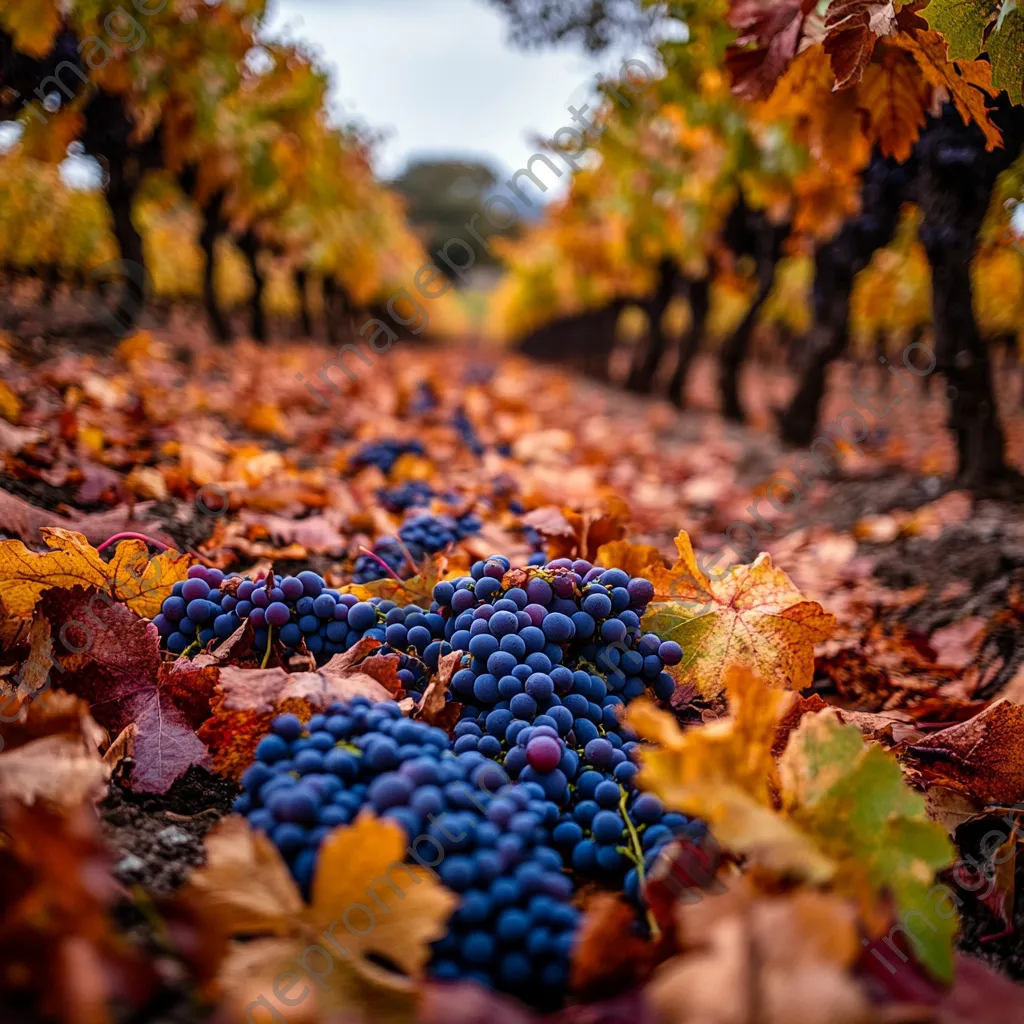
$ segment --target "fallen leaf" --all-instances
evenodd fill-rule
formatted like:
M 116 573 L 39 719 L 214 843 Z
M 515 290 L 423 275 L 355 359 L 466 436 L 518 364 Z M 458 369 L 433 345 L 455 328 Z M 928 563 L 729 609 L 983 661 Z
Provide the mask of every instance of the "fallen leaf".
M 664 568 L 664 561 L 658 549 L 649 545 L 636 545 L 623 540 L 616 540 L 603 545 L 598 549 L 595 564 L 600 566 L 620 568 L 631 576 L 647 577 L 650 570 L 654 568 Z
M 317 672 L 286 673 L 283 669 L 247 669 L 222 666 L 212 698 L 212 713 L 199 730 L 199 737 L 213 753 L 215 770 L 237 780 L 253 759 L 255 748 L 275 715 L 291 712 L 305 720 L 331 703 L 360 695 L 375 701 L 395 699 L 403 689 L 397 675 L 398 655 L 369 657 L 380 645 L 379 641 L 363 639 L 348 651 L 335 656 Z
M 636 935 L 636 908 L 619 895 L 603 892 L 594 895 L 587 904 L 573 949 L 570 984 L 573 991 L 590 1000 L 611 992 L 622 991 L 642 982 L 654 967 L 656 953 L 655 944 Z
M 413 716 L 450 731 L 457 722 L 463 706 L 459 703 L 447 699 L 452 677 L 459 668 L 463 657 L 463 651 L 453 651 L 439 659 L 438 667 L 426 688 Z
M 106 562 L 81 534 L 60 528 L 42 527 L 40 531 L 50 551 L 40 553 L 29 550 L 20 540 L 0 541 L 0 605 L 9 616 L 29 617 L 43 591 L 55 588 L 89 587 L 104 592 L 108 600 L 123 601 L 134 611 L 148 618 L 155 616 L 176 582 L 185 579 L 190 562 L 188 557 L 169 550 L 150 560 L 145 542 L 134 540 L 123 541 L 118 545 L 110 562 Z
M 892 893 L 900 916 L 921 910 L 937 870 L 952 862 L 953 850 L 942 828 L 928 819 L 923 798 L 907 787 L 895 759 L 876 745 L 866 746 L 856 726 L 842 725 L 833 709 L 803 715 L 776 767 L 772 752 L 777 729 L 793 696 L 764 687 L 750 672 L 732 672 L 727 687 L 732 717 L 683 733 L 668 714 L 641 700 L 630 706 L 626 720 L 642 738 L 656 745 L 642 754 L 639 784 L 654 791 L 667 805 L 704 820 L 724 849 L 746 856 L 750 862 L 780 875 L 801 877 L 814 883 L 830 882 L 833 889 L 856 900 L 865 923 L 874 934 L 885 930 L 890 918 L 886 895 Z M 939 978 L 948 979 L 955 920 L 945 921 L 921 942 L 917 955 Z
M 274 542 L 287 545 L 297 544 L 310 552 L 323 553 L 338 556 L 344 554 L 347 546 L 346 538 L 338 531 L 337 525 L 324 516 L 313 516 L 303 519 L 294 520 L 275 515 L 254 513 L 243 510 L 240 515 L 241 521 L 248 524 L 255 524 L 265 529 Z
M 30 617 L 42 592 L 50 588 L 86 587 L 101 590 L 109 581 L 110 575 L 107 565 L 82 535 L 58 528 L 43 528 L 41 532 L 51 551 L 42 553 L 31 552 L 21 541 L 0 541 L 0 604 L 9 616 Z
M 126 754 L 126 739 L 102 757 L 100 751 L 106 735 L 91 717 L 86 701 L 59 691 L 48 691 L 34 696 L 23 694 L 16 703 L 5 702 L 3 713 L 5 724 L 0 743 L 0 799 L 17 800 L 29 807 L 40 801 L 53 808 L 67 811 L 88 801 L 95 802 L 104 796 L 113 767 Z
M 622 500 L 610 499 L 603 507 L 578 512 L 571 509 L 548 506 L 536 509 L 523 517 L 523 524 L 535 528 L 547 541 L 547 552 L 549 559 L 569 557 L 595 561 L 602 547 L 623 538 L 630 515 L 628 507 Z
M 905 755 L 914 764 L 928 784 L 954 789 L 981 803 L 1011 806 L 1024 802 L 1024 707 L 1002 698 L 969 720 L 931 734 L 906 748 Z
M 831 877 L 835 868 L 808 837 L 775 811 L 774 796 L 780 786 L 772 750 L 778 724 L 794 695 L 764 686 L 749 670 L 732 669 L 725 682 L 732 717 L 682 732 L 671 715 L 640 699 L 630 704 L 625 721 L 642 739 L 655 745 L 642 751 L 639 785 L 656 793 L 668 805 L 706 821 L 721 847 L 750 857 L 780 873 L 793 873 L 821 883 Z
M 824 711 L 804 718 L 779 761 L 784 810 L 794 823 L 814 837 L 818 847 L 838 865 L 833 881 L 835 890 L 855 898 L 864 918 L 877 935 L 888 925 L 888 917 L 878 908 L 882 893 L 892 894 L 898 921 L 930 911 L 929 896 L 937 871 L 953 862 L 955 852 L 943 828 L 928 819 L 924 799 L 908 787 L 894 758 L 876 745 L 865 745 L 857 727 L 841 724 L 835 711 Z M 914 955 L 940 979 L 948 982 L 952 975 L 952 943 L 957 925 L 955 917 L 938 921 L 918 939 Z
M 684 653 L 682 661 L 670 671 L 678 683 L 695 682 L 704 698 L 711 699 L 722 693 L 725 673 L 733 666 L 748 664 L 770 685 L 786 689 L 801 689 L 811 684 L 814 668 L 814 644 L 827 640 L 835 627 L 835 619 L 816 602 L 804 600 L 785 572 L 773 566 L 769 555 L 762 553 L 752 565 L 733 566 L 721 581 L 711 581 L 698 566 L 688 535 L 683 531 L 675 538 L 680 557 L 672 567 L 652 574 L 657 596 L 671 594 L 671 602 L 652 605 L 643 619 L 642 628 L 679 643 Z
M 51 622 L 62 622 L 60 642 L 64 650 L 77 653 L 59 654 L 61 687 L 87 700 L 97 721 L 116 734 L 132 723 L 138 726 L 131 786 L 140 792 L 164 793 L 191 765 L 210 765 L 209 752 L 194 731 L 208 713 L 210 693 L 197 692 L 190 687 L 196 680 L 175 676 L 169 665 L 163 665 L 157 630 L 121 604 L 96 601 L 104 596 L 76 587 L 69 590 L 49 590 L 43 596 L 40 608 Z
M 443 936 L 458 898 L 441 886 L 432 871 L 405 863 L 407 840 L 401 826 L 364 813 L 351 825 L 334 830 L 321 845 L 309 905 L 305 906 L 283 861 L 268 840 L 250 835 L 248 825 L 233 817 L 218 824 L 207 835 L 208 864 L 194 874 L 182 896 L 195 913 L 226 935 L 250 940 L 235 947 L 220 971 L 222 983 L 229 992 L 265 980 L 268 986 L 290 965 L 306 963 L 319 976 L 320 996 L 323 1006 L 352 1011 L 376 1021 L 411 1020 L 417 995 L 413 983 L 423 979 L 432 943 Z
M 688 954 L 672 958 L 661 966 L 645 990 L 661 1024 L 866 1024 L 877 1020 L 876 1011 L 851 972 L 861 948 L 852 906 L 834 895 L 806 891 L 771 898 L 758 894 L 747 880 L 741 880 L 726 894 L 692 905 L 678 908 L 678 941 Z
M 936 630 L 929 635 L 929 645 L 935 652 L 935 662 L 960 669 L 966 668 L 975 658 L 987 624 L 985 619 L 977 616 L 972 616 Z
M 84 804 L 62 815 L 39 804 L 30 808 L 9 800 L 0 811 L 0 824 L 6 841 L 0 847 L 0 873 L 7 882 L 0 890 L 0 955 L 4 964 L 4 998 L 25 1000 L 36 1009 L 35 1019 L 112 1024 L 111 1008 L 116 1002 L 137 1013 L 154 992 L 156 979 L 153 964 L 131 945 L 115 925 L 112 910 L 122 891 L 112 877 L 110 854 L 99 833 L 99 823 L 92 807 Z
M 980 809 L 977 804 L 958 791 L 930 785 L 925 792 L 926 809 L 930 818 L 942 825 L 953 838 L 959 826 L 977 817 Z

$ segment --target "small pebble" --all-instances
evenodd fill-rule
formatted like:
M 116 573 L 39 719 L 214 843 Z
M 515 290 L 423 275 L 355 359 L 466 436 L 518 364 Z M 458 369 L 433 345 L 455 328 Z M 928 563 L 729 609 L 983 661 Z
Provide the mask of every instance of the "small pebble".
M 159 832 L 156 837 L 159 844 L 165 848 L 172 849 L 191 844 L 192 842 L 192 836 L 183 829 L 177 826 L 168 826 Z

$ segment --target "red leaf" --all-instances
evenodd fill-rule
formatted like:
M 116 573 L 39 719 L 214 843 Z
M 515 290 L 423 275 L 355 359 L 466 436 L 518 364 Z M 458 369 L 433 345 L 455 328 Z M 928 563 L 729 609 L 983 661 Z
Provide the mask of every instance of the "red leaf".
M 396 699 L 403 691 L 397 675 L 398 655 L 369 657 L 381 644 L 373 639 L 363 639 L 347 652 L 337 655 L 316 672 L 287 673 L 282 668 L 260 669 L 221 668 L 213 699 L 213 714 L 198 733 L 214 753 L 216 770 L 237 779 L 253 760 L 255 748 L 275 715 L 291 711 L 304 720 L 335 701 L 363 695 L 374 701 Z
M 735 0 L 731 6 L 728 18 L 729 25 L 739 31 L 736 43 L 727 50 L 726 63 L 732 78 L 734 92 L 748 99 L 764 98 L 769 94 L 796 54 L 807 10 L 814 7 L 805 0 Z
M 78 587 L 67 590 L 54 589 L 43 594 L 40 608 L 52 624 L 61 624 L 56 649 L 63 672 L 55 671 L 62 688 L 86 699 L 96 720 L 115 735 L 132 722 L 138 727 L 132 785 L 137 791 L 163 793 L 192 765 L 211 766 L 208 749 L 196 735 L 193 727 L 206 716 L 212 679 L 198 675 L 186 679 L 162 667 L 157 630 L 120 603 L 111 602 L 95 592 Z M 61 657 L 62 649 L 77 652 Z

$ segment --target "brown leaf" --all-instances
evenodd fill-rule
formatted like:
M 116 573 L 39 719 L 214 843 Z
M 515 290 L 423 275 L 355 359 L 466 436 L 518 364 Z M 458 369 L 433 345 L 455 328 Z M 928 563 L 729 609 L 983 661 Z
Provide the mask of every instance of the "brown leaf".
M 260 526 L 268 534 L 275 543 L 285 545 L 296 544 L 310 552 L 340 556 L 344 554 L 347 546 L 346 538 L 339 532 L 336 524 L 325 516 L 321 515 L 295 520 L 276 515 L 249 512 L 242 509 L 240 516 L 243 523 Z
M 743 879 L 726 894 L 678 909 L 679 945 L 693 952 L 669 960 L 658 969 L 646 991 L 661 1024 L 869 1024 L 878 1018 L 850 970 L 861 949 L 853 907 L 836 896 L 806 891 L 773 898 L 758 895 L 749 881 Z
M 1001 698 L 984 711 L 967 721 L 936 732 L 906 749 L 906 756 L 912 759 L 928 784 L 955 789 L 984 804 L 1014 805 L 1024 801 L 1024 707 Z
M 734 92 L 746 99 L 760 99 L 769 95 L 797 52 L 806 14 L 814 5 L 803 0 L 732 0 L 727 21 L 738 33 L 736 42 L 727 49 L 726 64 L 731 76 Z
M 261 669 L 221 668 L 212 700 L 212 713 L 199 730 L 199 736 L 213 752 L 215 770 L 236 779 L 253 760 L 255 748 L 275 715 L 291 712 L 306 720 L 333 702 L 361 695 L 375 701 L 395 699 L 402 690 L 397 674 L 398 655 L 369 657 L 380 645 L 379 641 L 363 639 L 348 651 L 335 656 L 317 672 L 288 673 L 279 668 Z
M 790 705 L 786 708 L 779 719 L 771 751 L 773 758 L 778 759 L 786 749 L 792 731 L 798 727 L 803 716 L 807 714 L 814 714 L 830 707 L 817 693 L 805 698 L 800 694 L 796 694 Z
M 636 935 L 637 910 L 620 895 L 604 892 L 595 895 L 586 905 L 583 921 L 577 934 L 572 956 L 571 989 L 583 998 L 589 999 L 630 988 L 641 982 L 650 974 L 655 962 L 655 944 Z
M 454 651 L 440 658 L 438 668 L 425 690 L 418 707 L 413 717 L 421 718 L 429 724 L 441 727 L 448 731 L 457 723 L 462 707 L 458 702 L 447 700 L 451 679 L 460 666 L 463 656 L 462 651 Z
M 6 882 L 0 889 L 0 956 L 4 965 L 4 1000 L 25 999 L 35 1008 L 34 1018 L 91 1024 L 113 1024 L 112 1005 L 120 1002 L 126 1010 L 141 1007 L 153 991 L 155 979 L 152 965 L 139 954 L 115 926 L 110 913 L 121 891 L 111 874 L 110 855 L 99 834 L 98 821 L 92 807 L 82 805 L 69 814 L 58 814 L 39 805 L 29 808 L 8 801 L 0 813 L 5 842 L 0 849 L 0 875 Z
M 883 154 L 902 162 L 908 159 L 925 123 L 930 99 L 930 90 L 919 74 L 915 62 L 907 55 L 889 47 L 884 61 L 867 65 L 858 94 L 858 105 L 867 112 L 869 136 L 877 141 Z
M 273 980 L 298 961 L 319 975 L 319 1005 L 376 1021 L 411 1020 L 417 990 L 414 983 L 422 980 L 433 942 L 441 937 L 458 900 L 424 867 L 405 865 L 407 839 L 400 825 L 364 813 L 352 825 L 334 830 L 321 845 L 309 907 L 304 904 L 283 860 L 269 841 L 251 834 L 243 818 L 232 819 L 207 834 L 208 864 L 196 872 L 182 896 L 192 911 L 226 936 L 251 940 L 236 947 L 222 966 L 220 978 L 232 1006 L 239 1006 L 242 992 L 251 1000 L 274 992 Z
M 872 57 L 878 38 L 893 33 L 896 28 L 895 12 L 890 0 L 834 0 L 826 11 L 824 48 L 829 55 L 835 79 L 835 90 L 843 89 L 859 83 Z
M 13 799 L 30 806 L 40 801 L 54 808 L 65 810 L 102 799 L 112 770 L 124 752 L 127 739 L 102 757 L 99 750 L 106 736 L 89 714 L 87 702 L 60 691 L 50 691 L 33 697 L 24 695 L 19 698 L 20 703 L 4 708 L 5 727 L 0 742 L 0 800 Z
M 203 916 L 226 934 L 237 933 L 284 936 L 291 932 L 291 919 L 301 913 L 304 904 L 286 865 L 269 839 L 263 833 L 252 831 L 243 817 L 231 815 L 217 823 L 205 836 L 206 861 L 203 868 L 191 875 L 185 895 L 186 901 L 201 900 Z
M 603 546 L 623 538 L 630 515 L 628 507 L 622 500 L 610 499 L 602 508 L 588 509 L 582 512 L 551 506 L 536 509 L 523 517 L 524 524 L 534 527 L 547 541 L 547 554 L 550 559 L 565 557 L 579 558 L 594 561 Z

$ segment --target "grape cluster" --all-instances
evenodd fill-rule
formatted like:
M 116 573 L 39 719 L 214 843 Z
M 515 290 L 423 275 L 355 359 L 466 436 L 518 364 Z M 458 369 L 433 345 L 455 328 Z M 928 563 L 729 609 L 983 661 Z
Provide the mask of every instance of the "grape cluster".
M 179 654 L 197 643 L 204 646 L 215 639 L 229 637 L 240 625 L 246 611 L 246 604 L 236 594 L 238 574 L 225 575 L 221 570 L 195 565 L 188 570 L 187 579 L 174 584 L 171 595 L 162 603 L 161 610 L 153 619 L 161 638 L 172 653 Z
M 570 903 L 574 887 L 548 837 L 559 812 L 535 784 L 507 784 L 504 774 L 477 752 L 452 753 L 445 731 L 403 717 L 397 704 L 356 698 L 331 705 L 303 726 L 295 715 L 279 715 L 256 749 L 256 760 L 242 776 L 243 791 L 234 808 L 273 841 L 307 896 L 315 873 L 318 848 L 332 829 L 349 823 L 364 808 L 403 827 L 412 859 L 433 869 L 460 900 L 446 935 L 436 943 L 429 973 L 439 980 L 471 979 L 492 988 L 521 994 L 526 988 L 538 1005 L 555 1004 L 564 993 L 579 913 Z
M 485 448 L 463 408 L 459 407 L 454 413 L 452 422 L 464 446 L 478 458 L 484 454 Z
M 482 525 L 480 518 L 473 512 L 467 512 L 458 517 L 425 513 L 408 518 L 399 529 L 398 538 L 384 537 L 375 542 L 373 553 L 401 578 L 406 578 L 414 571 L 406 555 L 406 551 L 416 563 L 426 556 L 441 551 L 463 539 L 479 532 Z M 363 584 L 386 577 L 387 572 L 375 559 L 363 553 L 355 562 L 353 574 L 354 582 Z
M 582 745 L 597 736 L 599 727 L 614 727 L 617 708 L 651 688 L 659 700 L 670 698 L 675 683 L 664 667 L 679 663 L 683 654 L 678 645 L 641 632 L 640 619 L 655 591 L 649 580 L 629 577 L 623 570 L 594 567 L 590 562 L 561 559 L 520 571 L 507 587 L 504 581 L 511 567 L 504 556 L 494 556 L 473 565 L 470 576 L 436 585 L 433 605 L 446 618 L 445 637 L 454 649 L 469 652 L 464 665 L 452 679 L 453 696 L 465 705 L 464 713 L 483 726 L 492 710 L 509 712 L 494 719 L 495 724 L 515 720 L 532 722 L 539 714 L 554 718 L 560 737 L 572 732 Z
M 579 875 L 595 876 L 637 891 L 641 856 L 656 856 L 665 842 L 692 825 L 683 815 L 664 815 L 657 798 L 636 791 L 635 739 L 620 722 L 622 707 L 649 690 L 661 701 L 671 697 L 675 683 L 665 669 L 683 659 L 679 645 L 642 631 L 639 621 L 655 590 L 647 579 L 629 577 L 623 570 L 598 568 L 586 561 L 557 560 L 511 574 L 506 558 L 494 556 L 473 566 L 470 576 L 436 585 L 435 604 L 447 620 L 444 635 L 454 649 L 468 652 L 451 681 L 452 698 L 463 704 L 462 717 L 454 731 L 456 753 L 476 752 L 501 763 L 511 779 L 537 784 L 560 811 L 551 839 L 569 867 Z
M 408 411 L 411 415 L 418 416 L 425 415 L 438 407 L 439 399 L 435 389 L 430 381 L 421 381 L 410 400 Z
M 388 488 L 382 488 L 376 492 L 377 498 L 381 505 L 388 511 L 394 513 L 399 513 L 411 508 L 429 507 L 434 495 L 432 487 L 424 481 L 413 480 Z
M 643 631 L 639 622 L 655 591 L 650 581 L 580 560 L 559 559 L 513 571 L 504 555 L 474 563 L 469 576 L 437 583 L 429 610 L 378 599 L 364 603 L 342 594 L 343 620 L 354 636 L 372 636 L 404 657 L 399 677 L 415 697 L 444 653 L 462 651 L 462 661 L 450 680 L 449 699 L 463 705 L 452 735 L 401 716 L 398 705 L 358 699 L 333 705 L 303 727 L 293 715 L 280 716 L 260 744 L 237 807 L 280 848 L 300 885 L 308 891 L 319 845 L 330 829 L 348 823 L 363 807 L 401 824 L 410 840 L 409 857 L 435 869 L 443 883 L 460 897 L 447 934 L 435 944 L 430 976 L 444 980 L 469 979 L 552 1007 L 563 997 L 579 914 L 570 903 L 575 884 L 593 883 L 622 890 L 642 906 L 642 884 L 662 850 L 676 838 L 700 839 L 704 825 L 664 808 L 659 799 L 636 788 L 638 741 L 621 720 L 622 707 L 646 692 L 666 701 L 675 685 L 665 669 L 683 659 L 680 647 Z
M 417 441 L 405 441 L 391 438 L 365 444 L 352 456 L 351 466 L 356 469 L 372 465 L 377 467 L 385 474 L 389 474 L 396 461 L 404 454 L 411 454 L 422 457 L 425 453 L 423 445 Z
M 195 565 L 188 570 L 188 579 L 176 584 L 153 621 L 171 654 L 180 654 L 197 643 L 203 646 L 215 639 L 230 636 L 247 617 L 254 627 L 254 645 L 258 651 L 267 648 L 270 627 L 287 653 L 296 652 L 302 645 L 322 662 L 353 647 L 363 638 L 373 638 L 383 645 L 375 654 L 400 654 L 398 677 L 416 700 L 424 685 L 426 669 L 436 668 L 440 656 L 452 650 L 443 638 L 444 618 L 415 606 L 399 607 L 392 601 L 374 598 L 367 602 L 327 587 L 321 575 L 308 571 L 280 579 L 256 581 Z

